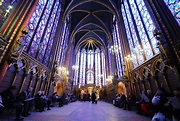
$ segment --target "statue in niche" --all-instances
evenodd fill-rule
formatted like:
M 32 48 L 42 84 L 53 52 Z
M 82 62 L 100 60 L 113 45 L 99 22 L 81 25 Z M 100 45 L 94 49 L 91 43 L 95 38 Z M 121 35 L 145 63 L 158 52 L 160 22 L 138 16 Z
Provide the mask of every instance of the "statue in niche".
M 166 41 L 161 30 L 158 28 L 156 28 L 153 33 L 154 37 L 156 38 L 158 42 L 157 43 L 157 48 L 159 48 L 160 54 L 162 59 L 165 63 L 169 63 L 170 59 L 172 59 L 172 54 L 170 53 L 170 49 L 167 42 Z

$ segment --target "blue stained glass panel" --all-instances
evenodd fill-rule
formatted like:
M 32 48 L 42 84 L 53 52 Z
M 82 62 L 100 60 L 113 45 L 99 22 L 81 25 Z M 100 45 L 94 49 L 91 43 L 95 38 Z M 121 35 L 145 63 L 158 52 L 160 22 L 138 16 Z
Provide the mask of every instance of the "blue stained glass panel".
M 154 36 L 153 37 L 153 32 L 155 28 L 155 27 L 152 20 L 146 7 L 143 0 L 141 0 L 137 2 L 137 5 L 138 7 L 143 20 L 145 27 L 146 30 L 151 43 L 154 51 L 156 55 L 158 52 L 159 54 L 159 50 L 160 49 L 156 48 L 156 44 L 157 42 Z M 152 52 L 148 51 L 149 52 L 149 55 L 146 55 L 151 57 L 154 56 L 150 54 Z M 139 6 L 142 6 L 140 9 Z M 146 43 L 148 43 L 147 41 Z
M 164 1 L 170 10 L 172 14 L 180 26 L 180 0 L 164 0 Z
M 155 27 L 152 20 L 151 16 L 150 16 L 146 6 L 144 2 L 144 0 L 133 0 L 127 1 L 129 0 L 124 0 L 122 9 L 122 13 L 127 35 L 128 40 L 131 52 L 131 56 L 133 61 L 134 67 L 136 67 L 140 64 L 141 64 L 146 60 L 151 58 L 155 55 L 154 54 L 160 53 L 159 52 L 158 48 L 156 48 L 156 40 L 153 35 L 153 30 L 154 32 Z M 143 54 L 144 54 L 146 58 L 143 58 Z M 138 32 L 135 31 L 135 29 L 136 27 Z M 132 15 L 131 13 L 132 11 Z M 137 63 L 136 61 L 137 59 Z
M 50 45 L 53 41 L 49 41 L 53 39 L 49 39 L 49 38 L 51 34 L 50 32 L 51 32 L 53 25 L 53 24 L 55 17 L 56 12 L 57 14 L 57 10 L 59 3 L 60 2 L 56 2 L 55 6 L 52 13 L 50 18 L 51 18 L 48 24 L 47 31 L 46 29 L 45 37 L 42 44 L 42 49 L 41 47 L 39 52 L 41 52 L 38 54 L 44 55 L 45 53 L 45 51 L 48 45 L 49 47 Z M 43 58 L 40 60 L 38 61 L 43 61 Z
M 42 12 L 45 5 L 45 1 L 47 0 L 42 1 L 44 0 L 40 0 L 36 6 L 36 8 L 30 19 L 29 23 L 28 24 L 29 30 L 29 34 L 28 32 L 29 36 L 32 36 L 34 32 L 38 22 L 40 18 L 40 16 Z M 31 38 L 25 38 L 24 42 L 25 40 L 27 44 L 27 46 L 24 51 L 27 51 L 27 47 L 29 46 Z
M 59 1 L 53 0 L 39 0 L 33 13 L 32 14 L 28 24 L 29 30 L 29 36 L 28 36 L 25 38 L 23 43 L 27 43 L 27 45 L 25 49 L 26 52 L 29 48 L 29 50 L 27 53 L 31 56 L 42 62 L 43 59 L 46 66 L 48 64 L 54 38 L 57 26 L 57 25 L 61 10 L 61 6 Z M 43 38 L 42 39 L 43 32 L 45 37 Z M 45 30 L 46 25 L 47 25 L 47 29 Z M 56 4 L 53 6 L 54 2 Z M 52 9 L 52 14 L 51 12 Z M 36 57 L 37 55 L 37 59 Z M 45 60 L 44 58 L 45 56 Z M 53 7 L 55 8 L 52 8 Z M 49 18 L 51 19 L 48 19 Z M 38 52 L 40 53 L 37 53 Z
M 44 61 L 47 62 L 48 62 L 50 58 L 50 54 L 52 47 L 52 46 L 54 39 L 55 34 L 58 22 L 58 21 L 60 14 L 61 9 L 61 5 L 58 1 L 56 4 L 57 8 L 57 10 L 56 14 L 52 15 L 55 16 L 55 19 L 53 23 L 54 23 L 52 30 L 51 36 L 50 37 L 49 42 L 45 55 Z M 59 52 L 61 52 L 60 50 Z
M 137 67 L 138 65 L 138 61 L 140 61 L 139 57 L 140 58 L 136 53 L 135 54 L 134 47 L 139 44 L 137 40 L 138 40 L 137 37 L 137 35 L 136 35 L 133 23 L 132 18 L 130 14 L 129 7 L 127 3 L 127 2 L 128 1 L 124 2 L 124 6 L 122 8 L 123 13 L 122 11 L 125 26 L 127 34 L 127 36 L 131 52 L 132 62 L 133 60 L 134 67 Z M 126 16 L 127 14 L 127 18 Z
M 141 40 L 142 46 L 144 48 L 142 48 L 144 51 L 144 53 L 146 57 L 146 59 L 150 59 L 153 55 L 151 47 L 149 42 L 148 41 L 147 35 L 143 33 L 145 33 L 145 27 L 144 29 L 142 21 L 138 12 L 138 8 L 137 7 L 133 1 L 130 1 L 130 5 L 131 5 L 132 12 L 135 18 L 134 21 L 135 19 L 136 24 L 139 34 L 139 35 L 143 35 L 144 36 L 139 36 Z M 144 2 L 141 0 L 140 3 Z
M 42 17 L 38 26 L 38 28 L 36 32 L 34 37 L 38 39 L 33 39 L 35 40 L 31 43 L 37 44 L 37 47 L 36 48 L 34 47 L 35 50 L 34 50 L 37 54 L 38 50 L 39 49 L 40 49 L 42 45 L 41 41 L 40 43 L 43 33 L 45 30 L 44 30 L 48 19 L 49 13 L 50 15 L 50 10 L 48 9 L 52 9 L 51 8 L 53 4 L 53 1 L 51 0 L 49 0 L 46 7 L 45 12 L 44 12 Z M 36 53 L 35 55 L 30 52 L 29 54 L 34 57 L 35 57 Z M 51 7 L 47 7 L 48 5 L 51 6 Z

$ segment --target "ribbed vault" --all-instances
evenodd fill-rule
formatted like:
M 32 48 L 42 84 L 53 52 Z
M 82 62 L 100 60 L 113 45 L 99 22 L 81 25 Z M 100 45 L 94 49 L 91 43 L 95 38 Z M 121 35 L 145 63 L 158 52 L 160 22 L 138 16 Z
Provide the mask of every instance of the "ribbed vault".
M 70 38 L 69 42 L 74 42 L 76 50 L 77 48 L 81 48 L 86 45 L 89 41 L 90 42 L 96 43 L 94 47 L 104 48 L 106 47 L 108 43 L 112 41 L 112 33 L 113 15 L 117 15 L 118 7 L 117 5 L 119 5 L 117 0 L 68 0 L 64 0 L 63 9 L 64 7 L 64 15 L 63 19 L 66 19 L 67 16 L 70 16 Z M 88 44 L 91 45 L 91 43 Z

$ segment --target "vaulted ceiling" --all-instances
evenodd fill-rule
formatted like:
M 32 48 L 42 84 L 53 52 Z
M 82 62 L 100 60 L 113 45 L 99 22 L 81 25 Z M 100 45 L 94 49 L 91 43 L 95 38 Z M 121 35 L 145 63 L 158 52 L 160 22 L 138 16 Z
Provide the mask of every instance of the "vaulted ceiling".
M 97 47 L 103 48 L 107 46 L 108 42 L 112 41 L 112 33 L 113 15 L 116 15 L 118 19 L 118 12 L 120 4 L 120 0 L 65 0 L 63 1 L 64 19 L 66 19 L 68 15 L 70 18 L 70 41 L 72 42 L 74 41 L 76 47 L 80 48 L 84 48 L 88 47 L 92 48 Z

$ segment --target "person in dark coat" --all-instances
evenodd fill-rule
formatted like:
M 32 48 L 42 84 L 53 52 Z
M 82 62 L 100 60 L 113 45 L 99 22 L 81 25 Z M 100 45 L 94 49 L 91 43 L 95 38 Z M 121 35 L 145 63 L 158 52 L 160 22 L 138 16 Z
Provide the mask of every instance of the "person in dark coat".
M 22 105 L 21 100 L 22 99 L 18 97 L 18 95 L 16 99 L 14 95 L 13 96 L 13 91 L 17 88 L 14 86 L 10 86 L 9 88 L 1 93 L 3 105 L 6 107 L 4 108 L 11 108 L 15 107 L 16 111 L 16 116 L 15 120 L 23 120 L 22 116 L 21 118 L 20 116 L 22 112 L 23 103 Z
M 31 114 L 29 112 L 30 106 L 33 104 L 31 104 L 33 99 L 32 94 L 32 92 L 33 88 L 31 87 L 29 87 L 28 90 L 25 90 L 20 93 L 20 95 L 22 99 L 22 103 L 24 104 L 23 109 L 23 111 L 22 116 L 26 117 Z
M 134 95 L 131 93 L 129 93 L 127 100 L 125 104 L 124 110 L 125 109 L 126 109 L 127 106 L 128 110 L 131 110 L 132 106 L 135 105 L 136 99 L 135 95 Z
M 43 112 L 44 110 L 44 102 L 42 98 L 41 99 L 42 93 L 42 91 L 38 91 L 36 95 L 35 96 L 35 100 L 34 98 L 35 102 L 35 109 L 40 112 Z
M 10 86 L 10 87 L 2 92 L 1 93 L 3 105 L 7 108 L 12 108 L 13 106 L 13 102 L 14 104 L 13 100 L 14 102 L 15 98 L 13 94 L 13 90 L 17 89 L 16 88 L 15 86 Z
M 92 102 L 92 104 L 94 104 L 96 97 L 96 95 L 94 91 L 93 91 L 91 96 Z
M 123 92 L 120 98 L 120 100 L 119 107 L 122 108 L 123 108 L 126 103 L 126 97 L 124 93 Z
M 179 121 L 180 119 L 180 87 L 176 87 L 174 90 L 174 97 L 170 98 L 170 101 L 173 107 L 173 113 L 172 111 L 173 117 L 173 121 Z

